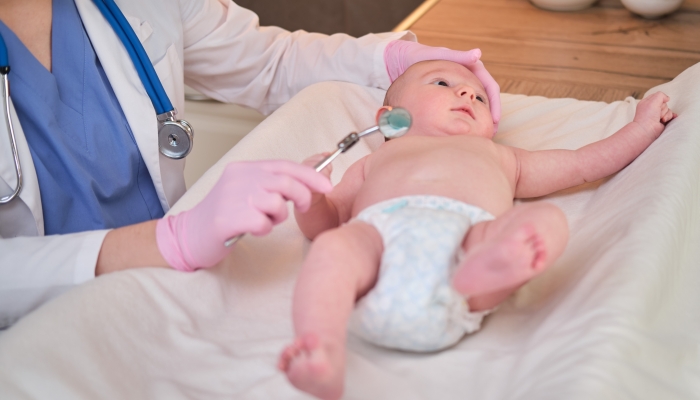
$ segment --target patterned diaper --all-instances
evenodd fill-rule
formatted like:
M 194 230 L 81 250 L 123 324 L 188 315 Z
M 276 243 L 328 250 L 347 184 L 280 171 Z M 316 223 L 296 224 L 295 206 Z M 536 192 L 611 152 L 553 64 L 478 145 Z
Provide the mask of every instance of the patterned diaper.
M 479 329 L 483 318 L 490 311 L 478 312 L 469 312 L 468 305 L 464 298 L 451 288 L 450 283 L 464 237 L 471 226 L 479 222 L 494 219 L 492 215 L 476 207 L 446 197 L 421 195 L 396 198 L 376 204 L 362 211 L 355 219 L 374 225 L 384 240 L 384 249 L 377 284 L 358 303 L 350 321 L 350 331 L 367 340 L 385 347 L 414 351 L 434 351 L 453 345 L 466 333 L 471 333 Z

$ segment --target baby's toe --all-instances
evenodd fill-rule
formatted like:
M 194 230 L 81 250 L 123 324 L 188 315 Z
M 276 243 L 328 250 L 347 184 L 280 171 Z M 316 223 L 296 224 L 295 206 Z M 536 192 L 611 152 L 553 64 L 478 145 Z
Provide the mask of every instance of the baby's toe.
M 287 346 L 283 351 L 280 356 L 278 363 L 278 368 L 281 370 L 287 370 L 291 361 L 299 355 L 302 349 L 303 344 L 300 338 L 296 338 L 294 342 Z

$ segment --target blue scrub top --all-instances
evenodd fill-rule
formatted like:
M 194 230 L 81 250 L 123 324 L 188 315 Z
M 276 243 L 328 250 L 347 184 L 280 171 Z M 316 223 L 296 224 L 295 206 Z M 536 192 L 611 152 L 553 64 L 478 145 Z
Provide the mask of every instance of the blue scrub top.
M 53 0 L 52 39 L 52 72 L 48 71 L 30 52 L 9 28 L 0 21 L 0 31 L 7 45 L 11 71 L 9 75 L 11 96 L 30 149 L 39 181 L 46 235 L 60 234 L 124 226 L 160 217 L 164 214 L 152 181 L 124 114 L 90 42 L 73 0 Z

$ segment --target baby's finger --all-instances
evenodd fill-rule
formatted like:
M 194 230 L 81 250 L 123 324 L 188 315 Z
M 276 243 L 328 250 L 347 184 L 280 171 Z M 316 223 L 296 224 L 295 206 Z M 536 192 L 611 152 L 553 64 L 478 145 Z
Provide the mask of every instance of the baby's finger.
M 676 114 L 675 114 L 671 111 L 667 109 L 665 113 L 662 114 L 661 121 L 663 124 L 667 124 L 669 122 L 674 118 L 675 118 Z
M 653 98 L 652 101 L 657 101 L 662 103 L 663 104 L 667 103 L 670 99 L 671 98 L 664 93 L 662 92 L 656 92 L 651 96 L 649 96 Z
M 665 124 L 666 123 L 672 119 L 673 115 L 673 113 L 668 109 L 666 109 L 662 111 L 662 112 L 660 121 Z

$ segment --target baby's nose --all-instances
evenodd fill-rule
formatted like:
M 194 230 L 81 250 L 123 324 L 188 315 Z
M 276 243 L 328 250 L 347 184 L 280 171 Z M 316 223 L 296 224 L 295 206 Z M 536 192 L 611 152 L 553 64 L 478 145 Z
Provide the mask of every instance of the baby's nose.
M 460 97 L 464 97 L 467 96 L 472 100 L 476 99 L 475 98 L 475 92 L 471 87 L 467 86 L 462 86 L 459 90 L 458 92 Z

